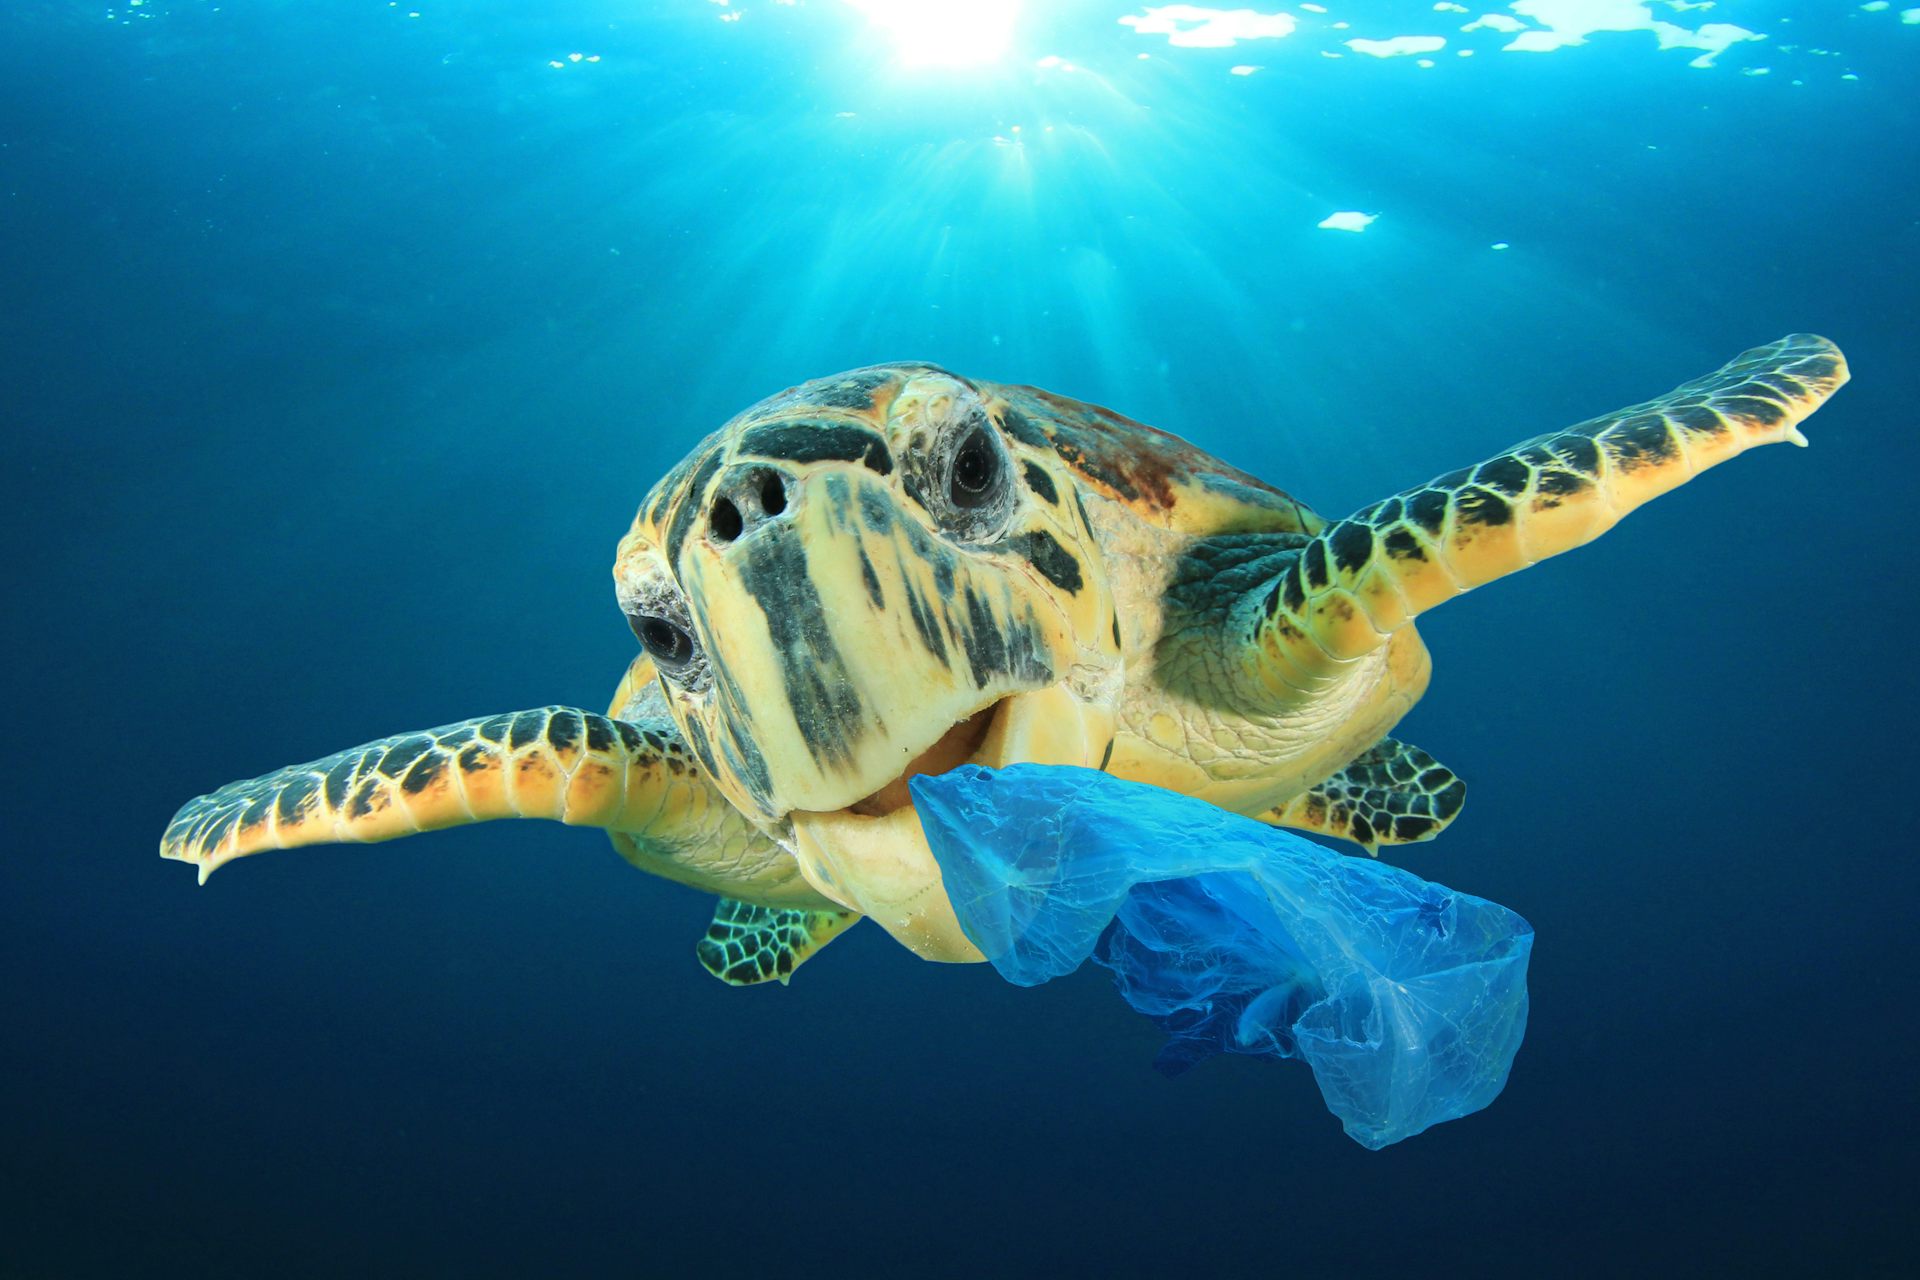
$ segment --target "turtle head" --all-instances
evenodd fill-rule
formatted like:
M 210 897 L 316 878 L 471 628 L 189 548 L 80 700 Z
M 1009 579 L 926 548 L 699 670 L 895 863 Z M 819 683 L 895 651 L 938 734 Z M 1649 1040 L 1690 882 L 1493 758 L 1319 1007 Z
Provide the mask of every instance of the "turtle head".
M 761 824 L 790 837 L 823 891 L 879 916 L 863 894 L 832 883 L 866 847 L 923 846 L 906 779 L 972 762 L 1102 765 L 1111 745 L 1121 674 L 1114 606 L 1103 561 L 1070 474 L 1046 439 L 993 389 L 922 364 L 866 369 L 802 385 L 751 408 L 709 438 L 656 486 L 620 547 L 615 572 L 618 601 L 660 675 L 661 691 L 704 769 L 732 803 Z

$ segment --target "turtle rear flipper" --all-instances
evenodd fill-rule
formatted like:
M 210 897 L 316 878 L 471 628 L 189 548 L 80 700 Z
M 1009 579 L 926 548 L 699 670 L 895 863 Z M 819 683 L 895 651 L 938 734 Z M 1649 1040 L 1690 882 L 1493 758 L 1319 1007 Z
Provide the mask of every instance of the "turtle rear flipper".
M 1321 531 L 1262 589 L 1249 593 L 1232 619 L 1234 634 L 1250 638 L 1266 690 L 1285 701 L 1306 696 L 1341 678 L 1347 665 L 1372 653 L 1417 615 L 1447 599 L 1595 539 L 1631 510 L 1753 446 L 1779 442 L 1806 443 L 1797 426 L 1848 378 L 1844 357 L 1832 343 L 1815 335 L 1793 335 L 1743 354 L 1716 372 L 1683 385 L 1663 397 L 1527 441 L 1474 467 L 1464 468 L 1369 506 Z
M 796 968 L 828 942 L 862 917 L 854 911 L 763 907 L 723 897 L 703 939 L 696 945 L 696 955 L 706 971 L 730 985 L 743 986 L 776 980 L 785 985 Z
M 1432 839 L 1458 815 L 1464 803 L 1466 784 L 1425 751 L 1386 737 L 1334 775 L 1260 817 L 1263 822 L 1351 840 L 1375 855 L 1380 845 L 1411 843 Z

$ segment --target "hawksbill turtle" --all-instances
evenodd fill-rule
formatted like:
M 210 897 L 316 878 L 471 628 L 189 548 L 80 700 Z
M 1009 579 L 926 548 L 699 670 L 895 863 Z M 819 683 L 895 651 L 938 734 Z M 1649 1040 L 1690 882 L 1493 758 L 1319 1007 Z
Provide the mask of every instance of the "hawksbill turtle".
M 912 804 L 907 778 L 972 762 L 1076 764 L 1176 790 L 1261 820 L 1377 847 L 1432 838 L 1461 812 L 1465 783 L 1426 752 L 1387 736 L 1426 689 L 1431 664 L 1413 620 L 1440 602 L 1594 539 L 1631 510 L 1756 444 L 1805 441 L 1797 425 L 1847 379 L 1844 357 L 1824 338 L 1794 334 L 1658 398 L 1524 443 L 1328 522 L 1293 497 L 1164 432 L 1044 390 L 968 379 L 927 363 L 883 364 L 805 383 L 756 404 L 705 439 L 650 491 L 615 555 L 616 598 L 640 645 L 604 715 L 557 705 L 406 733 L 216 790 L 183 806 L 164 834 L 161 854 L 211 869 L 259 850 L 332 842 L 370 842 L 499 817 L 538 817 L 604 829 L 632 865 L 722 897 L 697 958 L 734 985 L 779 979 L 864 914 L 921 958 L 981 960 L 957 922 Z

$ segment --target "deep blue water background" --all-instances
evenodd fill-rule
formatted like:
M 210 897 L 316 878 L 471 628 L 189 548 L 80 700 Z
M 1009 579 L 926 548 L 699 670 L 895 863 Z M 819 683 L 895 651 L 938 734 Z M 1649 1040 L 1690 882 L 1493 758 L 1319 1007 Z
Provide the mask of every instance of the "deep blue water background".
M 1639 32 L 1545 55 L 1332 60 L 1326 31 L 1226 50 L 1175 49 L 1117 26 L 1120 4 L 1037 5 L 997 68 L 907 72 L 843 5 L 675 2 L 403 5 L 155 1 L 143 10 L 16 0 L 0 13 L 0 362 L 8 755 L 0 910 L 0 1274 L 1115 1274 L 1892 1273 L 1912 1265 L 1915 861 L 1911 803 L 1920 191 L 1920 27 L 1844 5 L 1727 0 L 1713 16 L 1773 34 L 1698 71 Z M 1429 616 L 1435 686 L 1401 731 L 1470 780 L 1470 807 L 1442 840 L 1391 855 L 1424 875 L 1512 906 L 1537 926 L 1531 1027 L 1506 1093 L 1490 1110 L 1374 1155 L 1345 1139 L 1300 1068 L 1224 1059 L 1171 1083 L 1148 1068 L 1159 1037 L 1093 972 L 1027 992 L 980 968 L 925 965 L 863 926 L 779 989 L 727 990 L 692 962 L 708 901 L 631 871 L 595 833 L 515 822 L 368 849 L 302 851 L 243 862 L 201 889 L 153 850 L 168 815 L 200 790 L 393 731 L 552 701 L 602 706 L 631 650 L 606 570 L 644 489 L 699 436 L 747 402 L 810 375 L 909 356 L 1090 399 L 1179 432 L 1334 514 L 1525 437 L 1647 396 L 1791 330 L 1823 331 L 1849 352 L 1856 380 L 1809 424 L 1812 449 L 1765 449 L 1654 505 L 1597 543 Z M 1355 36 L 1452 31 L 1465 16 L 1349 5 Z M 1314 227 L 1340 208 L 1382 214 L 1359 236 Z

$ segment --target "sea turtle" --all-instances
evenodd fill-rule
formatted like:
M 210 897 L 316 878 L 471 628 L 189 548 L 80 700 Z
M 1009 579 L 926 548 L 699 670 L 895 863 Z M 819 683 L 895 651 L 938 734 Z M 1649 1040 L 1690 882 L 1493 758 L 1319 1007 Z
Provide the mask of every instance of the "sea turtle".
M 1172 436 L 1104 409 L 1031 388 L 970 380 L 925 362 L 879 365 L 805 383 L 754 405 L 707 438 L 653 488 L 616 552 L 615 595 L 641 646 L 604 715 L 555 706 L 403 734 L 213 792 L 183 806 L 164 835 L 161 854 L 212 868 L 266 848 L 378 840 L 497 817 L 541 817 L 604 829 L 633 865 L 723 897 L 697 956 L 731 984 L 779 979 L 863 914 L 928 960 L 980 960 L 957 923 L 912 805 L 906 779 L 970 762 L 1084 765 L 1204 798 L 1235 812 L 1376 848 L 1433 837 L 1460 812 L 1465 784 L 1427 753 L 1386 736 L 1425 690 L 1430 663 L 1413 618 L 1458 594 L 1591 540 L 1637 506 L 1756 444 L 1805 441 L 1797 425 L 1848 377 L 1841 353 L 1823 338 L 1798 334 L 1751 351 L 1662 397 L 1519 445 L 1328 523 L 1294 498 Z

